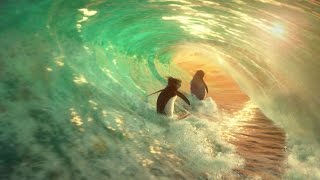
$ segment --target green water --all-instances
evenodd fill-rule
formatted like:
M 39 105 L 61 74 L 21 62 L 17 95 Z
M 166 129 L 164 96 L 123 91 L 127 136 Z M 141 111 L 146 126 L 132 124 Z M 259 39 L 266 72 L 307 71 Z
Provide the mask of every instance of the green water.
M 1 179 L 158 179 L 193 179 L 202 178 L 217 179 L 223 176 L 238 176 L 231 170 L 242 165 L 243 159 L 236 154 L 232 145 L 222 140 L 219 135 L 221 118 L 215 118 L 213 122 L 193 115 L 184 121 L 173 122 L 156 114 L 155 104 L 157 96 L 147 97 L 146 95 L 163 87 L 166 83 L 165 77 L 171 75 L 185 80 L 189 78 L 186 72 L 171 64 L 173 58 L 180 46 L 203 49 L 207 56 L 212 57 L 212 63 L 217 64 L 234 78 L 241 87 L 277 125 L 281 126 L 288 134 L 288 169 L 282 178 L 297 179 L 316 179 L 320 177 L 319 166 L 319 116 L 320 99 L 316 93 L 320 91 L 318 82 L 320 69 L 318 45 L 320 41 L 320 17 L 319 3 L 315 1 L 213 1 L 105 1 L 18 1 L 4 1 L 0 3 L 0 175 Z M 183 103 L 178 102 L 178 111 L 186 111 Z

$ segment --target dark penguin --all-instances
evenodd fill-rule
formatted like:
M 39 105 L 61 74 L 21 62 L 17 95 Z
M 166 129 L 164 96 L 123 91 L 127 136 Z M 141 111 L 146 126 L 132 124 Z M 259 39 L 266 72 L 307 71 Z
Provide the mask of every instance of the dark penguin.
M 181 80 L 170 77 L 169 76 L 167 87 L 162 90 L 160 90 L 161 92 L 158 97 L 157 102 L 157 112 L 162 114 L 166 114 L 167 116 L 172 117 L 173 116 L 174 106 L 175 101 L 177 97 L 178 96 L 183 99 L 186 103 L 190 105 L 190 103 L 188 99 L 180 92 L 178 90 L 181 86 Z
M 204 77 L 204 71 L 200 70 L 198 70 L 194 76 L 190 83 L 191 87 L 191 94 L 195 95 L 199 100 L 203 100 L 208 92 L 208 88 L 203 79 Z

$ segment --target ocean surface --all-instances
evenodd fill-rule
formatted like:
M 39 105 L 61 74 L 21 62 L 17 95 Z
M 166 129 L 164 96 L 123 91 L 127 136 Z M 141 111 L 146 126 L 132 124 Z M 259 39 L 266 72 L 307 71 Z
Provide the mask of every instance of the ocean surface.
M 265 0 L 219 0 L 215 1 L 185 0 L 79 0 L 75 1 L 49 0 L 1 0 L 0 5 L 0 179 L 117 179 L 315 179 L 320 179 L 320 95 L 320 60 L 320 2 L 315 0 L 285 0 L 281 1 Z M 156 95 L 147 95 L 165 87 L 167 76 L 179 77 L 183 84 L 181 90 L 191 101 L 192 106 L 188 107 L 181 100 L 177 100 L 175 112 L 178 116 L 187 113 L 191 115 L 181 120 L 167 118 L 156 113 Z M 190 94 L 188 86 L 194 70 L 215 66 L 213 70 L 206 74 L 210 95 L 202 102 L 195 100 Z

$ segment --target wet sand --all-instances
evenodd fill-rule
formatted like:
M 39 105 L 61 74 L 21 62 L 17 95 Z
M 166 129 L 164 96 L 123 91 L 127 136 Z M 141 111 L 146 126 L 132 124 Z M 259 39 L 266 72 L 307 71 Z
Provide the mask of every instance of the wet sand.
M 225 130 L 222 135 L 227 141 L 235 145 L 238 154 L 246 160 L 243 167 L 233 170 L 240 176 L 232 179 L 252 179 L 257 178 L 268 179 L 281 179 L 282 174 L 284 173 L 286 156 L 285 149 L 285 134 L 283 130 L 275 125 L 260 110 L 240 88 L 237 84 L 231 77 L 218 67 L 204 59 L 200 60 L 190 59 L 188 60 L 176 58 L 173 62 L 180 68 L 189 73 L 191 77 L 195 74 L 196 70 L 204 70 L 206 74 L 204 79 L 208 87 L 209 91 L 208 96 L 212 97 L 217 104 L 220 111 L 223 117 L 223 125 Z M 184 82 L 182 89 L 187 90 L 189 89 L 189 84 Z

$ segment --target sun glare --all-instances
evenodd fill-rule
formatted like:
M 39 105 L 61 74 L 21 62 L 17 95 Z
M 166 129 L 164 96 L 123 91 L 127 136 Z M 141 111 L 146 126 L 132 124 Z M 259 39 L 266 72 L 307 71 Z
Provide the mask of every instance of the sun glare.
M 280 24 L 274 24 L 271 28 L 271 32 L 275 35 L 279 37 L 283 37 L 285 32 L 285 31 L 284 27 Z

